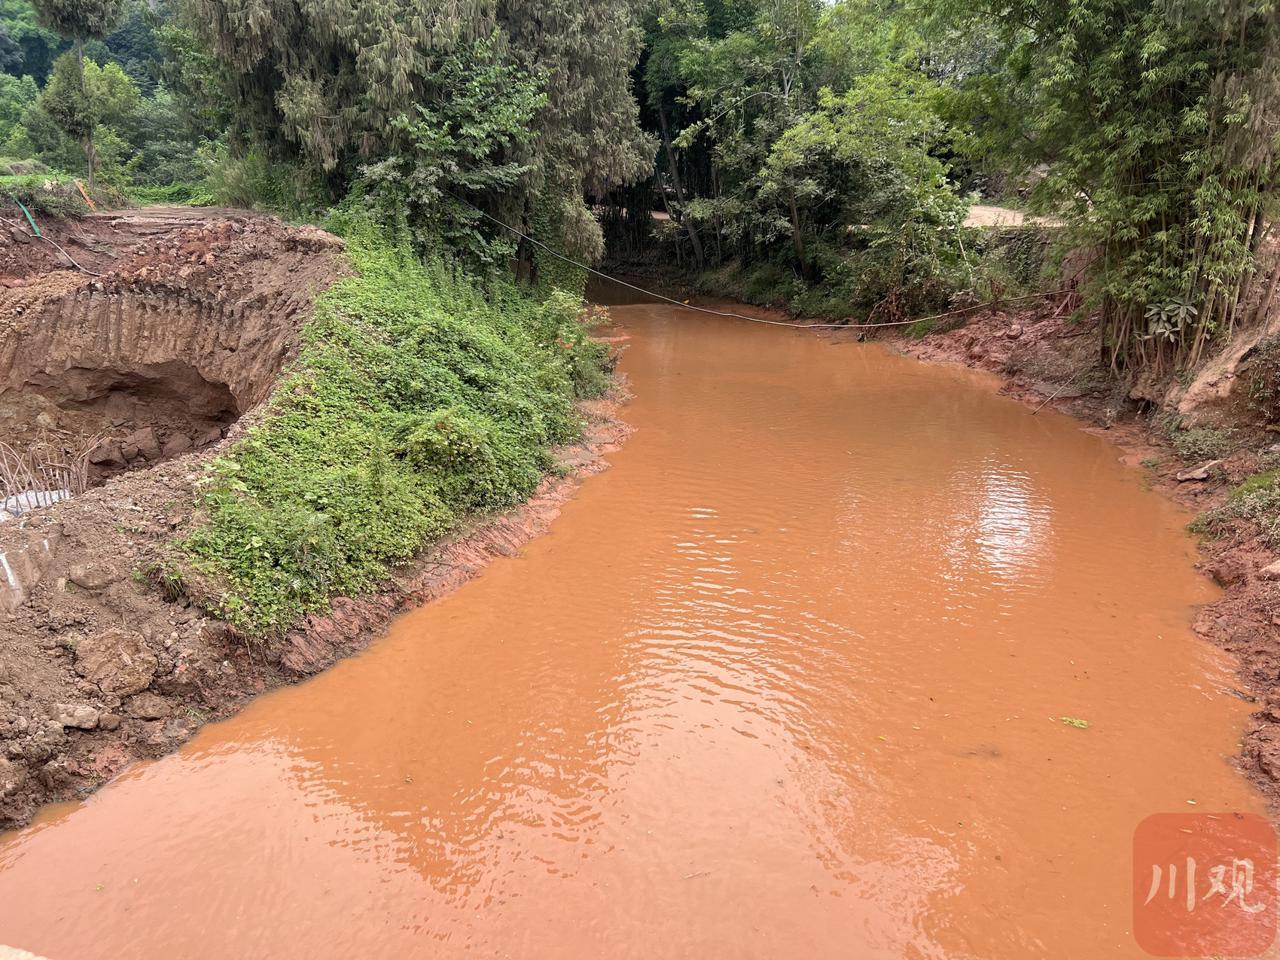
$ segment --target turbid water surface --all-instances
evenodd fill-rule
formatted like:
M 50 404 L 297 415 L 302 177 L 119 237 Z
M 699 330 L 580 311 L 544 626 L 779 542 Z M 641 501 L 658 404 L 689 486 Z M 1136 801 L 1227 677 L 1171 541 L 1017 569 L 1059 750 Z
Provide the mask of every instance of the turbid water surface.
M 1229 762 L 1248 707 L 1229 695 L 1232 664 L 1189 632 L 1193 609 L 1214 593 L 1195 572 L 1183 513 L 1147 490 L 1110 445 L 1049 410 L 1037 417 L 972 374 L 896 357 L 883 349 L 651 306 L 616 308 L 634 400 L 623 411 L 638 430 L 605 474 L 589 480 L 549 533 L 444 600 L 401 619 L 386 639 L 313 681 L 263 697 L 232 721 L 208 727 L 176 756 L 135 769 L 83 804 L 49 809 L 31 829 L 0 839 L 0 941 L 60 960 L 391 957 L 640 958 L 1102 958 L 1143 956 L 1130 937 L 1130 838 L 1150 812 L 1262 809 Z

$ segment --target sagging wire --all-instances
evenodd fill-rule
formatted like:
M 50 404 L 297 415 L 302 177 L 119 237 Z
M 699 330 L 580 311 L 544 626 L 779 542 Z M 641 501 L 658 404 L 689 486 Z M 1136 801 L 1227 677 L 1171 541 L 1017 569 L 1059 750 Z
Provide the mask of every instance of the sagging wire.
M 995 303 L 974 305 L 934 315 L 906 320 L 867 324 L 841 323 L 811 323 L 801 324 L 788 321 L 773 320 L 699 306 L 675 299 L 620 279 L 567 256 L 454 194 L 448 193 L 454 200 L 473 210 L 481 216 L 562 261 L 585 271 L 590 274 L 682 309 L 726 318 L 799 329 L 871 330 L 911 325 L 958 316 L 992 307 Z M 1069 287 L 1059 290 L 1042 292 L 1004 299 L 1000 303 L 1013 303 L 1037 299 L 1044 299 L 1070 292 Z

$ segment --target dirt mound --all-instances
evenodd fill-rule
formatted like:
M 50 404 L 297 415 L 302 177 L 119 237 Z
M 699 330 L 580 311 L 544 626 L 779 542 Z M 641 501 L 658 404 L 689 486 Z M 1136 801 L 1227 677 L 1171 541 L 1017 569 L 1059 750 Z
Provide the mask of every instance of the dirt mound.
M 297 335 L 315 294 L 341 272 L 340 241 L 314 228 L 292 229 L 270 219 L 243 217 L 186 225 L 184 221 L 135 217 L 114 221 L 119 253 L 112 269 L 98 276 L 63 269 L 31 278 L 21 286 L 0 291 L 0 438 L 13 446 L 33 444 L 37 431 L 98 440 L 92 458 L 97 478 L 219 442 L 233 421 L 266 398 L 281 368 L 297 349 Z

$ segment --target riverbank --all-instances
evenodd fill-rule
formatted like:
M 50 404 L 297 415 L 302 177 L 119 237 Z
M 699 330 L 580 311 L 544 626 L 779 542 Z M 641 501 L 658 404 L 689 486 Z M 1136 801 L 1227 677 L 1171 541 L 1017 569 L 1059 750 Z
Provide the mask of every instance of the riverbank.
M 621 446 L 630 430 L 617 416 L 624 395 L 620 386 L 606 397 L 580 404 L 586 427 L 581 441 L 555 451 L 556 466 L 527 501 L 512 510 L 474 521 L 403 568 L 372 594 L 334 599 L 330 613 L 311 616 L 279 638 L 252 644 L 235 630 L 184 602 L 169 603 L 132 581 L 120 559 L 143 562 L 161 552 L 172 530 L 187 519 L 165 512 L 165 505 L 190 499 L 195 493 L 191 459 L 158 466 L 144 481 L 124 477 L 51 513 L 47 526 L 100 534 L 101 540 L 80 539 L 75 545 L 79 566 L 73 570 L 70 592 L 114 593 L 124 629 L 107 631 L 105 642 L 65 646 L 52 639 L 52 624 L 67 618 L 42 605 L 8 620 L 6 635 L 14 626 L 44 640 L 25 662 L 17 659 L 24 651 L 10 647 L 4 655 L 6 685 L 22 670 L 26 697 L 22 715 L 10 707 L 0 728 L 9 749 L 0 763 L 0 827 L 22 826 L 43 803 L 84 798 L 140 759 L 157 759 L 184 744 L 205 724 L 233 716 L 252 699 L 273 689 L 297 683 L 360 651 L 382 635 L 395 616 L 446 595 L 478 575 L 495 558 L 515 555 L 524 543 L 542 534 L 585 478 L 606 468 L 605 455 Z M 142 523 L 121 537 L 119 520 L 131 513 Z M 76 705 L 67 705 L 66 675 L 75 676 Z M 24 720 L 44 707 L 48 721 Z
M 0 242 L 0 401 L 0 475 L 6 497 L 37 482 L 65 489 L 52 505 L 0 518 L 0 829 L 21 825 L 43 803 L 85 796 L 135 761 L 171 752 L 209 721 L 228 717 L 261 692 L 308 677 L 369 644 L 398 612 L 446 593 L 543 530 L 578 485 L 627 434 L 616 415 L 620 390 L 575 402 L 577 377 L 605 377 L 590 359 L 608 348 L 585 340 L 569 297 L 541 307 L 506 290 L 491 305 L 457 277 L 407 276 L 412 260 L 388 254 L 379 262 L 329 233 L 241 211 L 215 211 L 202 218 L 152 210 L 53 224 L 49 234 L 76 254 L 66 258 L 13 228 Z M 88 273 L 65 269 L 73 257 Z M 394 335 L 414 342 L 393 350 Z
M 1240 485 L 1270 468 L 1265 450 L 1229 446 L 1214 450 L 1178 450 L 1175 436 L 1159 426 L 1159 410 L 1138 414 L 1129 392 L 1104 374 L 1097 365 L 1095 332 L 1089 324 L 1067 327 L 1060 304 L 1049 302 L 1019 312 L 983 311 L 970 315 L 960 327 L 916 338 L 898 335 L 887 340 L 895 349 L 924 361 L 957 364 L 990 372 L 1001 379 L 1000 391 L 1038 410 L 1051 406 L 1076 418 L 1090 431 L 1119 446 L 1125 463 L 1143 472 L 1151 487 L 1202 518 L 1226 504 Z M 1239 687 L 1231 692 L 1256 707 L 1242 736 L 1237 763 L 1241 772 L 1264 794 L 1274 814 L 1280 815 L 1280 592 L 1277 553 L 1257 524 L 1241 518 L 1225 524 L 1214 537 L 1200 536 L 1198 568 L 1223 591 L 1218 599 L 1200 608 L 1192 627 L 1198 635 L 1239 659 Z M 1216 429 L 1229 434 L 1232 428 L 1226 424 Z

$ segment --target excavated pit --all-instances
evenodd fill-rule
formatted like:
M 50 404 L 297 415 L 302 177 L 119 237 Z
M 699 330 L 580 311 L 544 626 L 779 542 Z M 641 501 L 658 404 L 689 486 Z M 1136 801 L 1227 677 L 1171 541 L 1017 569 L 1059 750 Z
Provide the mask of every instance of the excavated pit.
M 156 578 L 177 542 L 197 523 L 202 465 L 230 444 L 271 394 L 321 291 L 348 272 L 340 240 L 319 230 L 237 211 L 151 211 L 42 223 L 42 230 L 85 269 L 74 269 L 54 246 L 12 227 L 0 230 L 0 652 L 0 829 L 23 821 L 45 799 L 83 794 L 133 758 L 160 754 L 185 739 L 207 710 L 228 710 L 259 683 L 259 659 L 238 670 L 243 649 L 222 624 Z
M 100 219 L 63 230 L 69 238 L 93 235 L 92 254 L 110 267 L 104 272 L 57 269 L 0 278 L 0 441 L 38 472 L 48 465 L 73 488 L 96 486 L 117 475 L 218 444 L 237 420 L 267 397 L 283 366 L 296 351 L 299 330 L 317 289 L 337 275 L 338 240 L 314 228 L 292 229 L 270 219 L 234 216 L 192 224 L 187 218 L 134 216 Z M 0 473 L 0 494 L 11 497 L 23 483 Z M 18 245 L 32 250 L 30 239 Z

